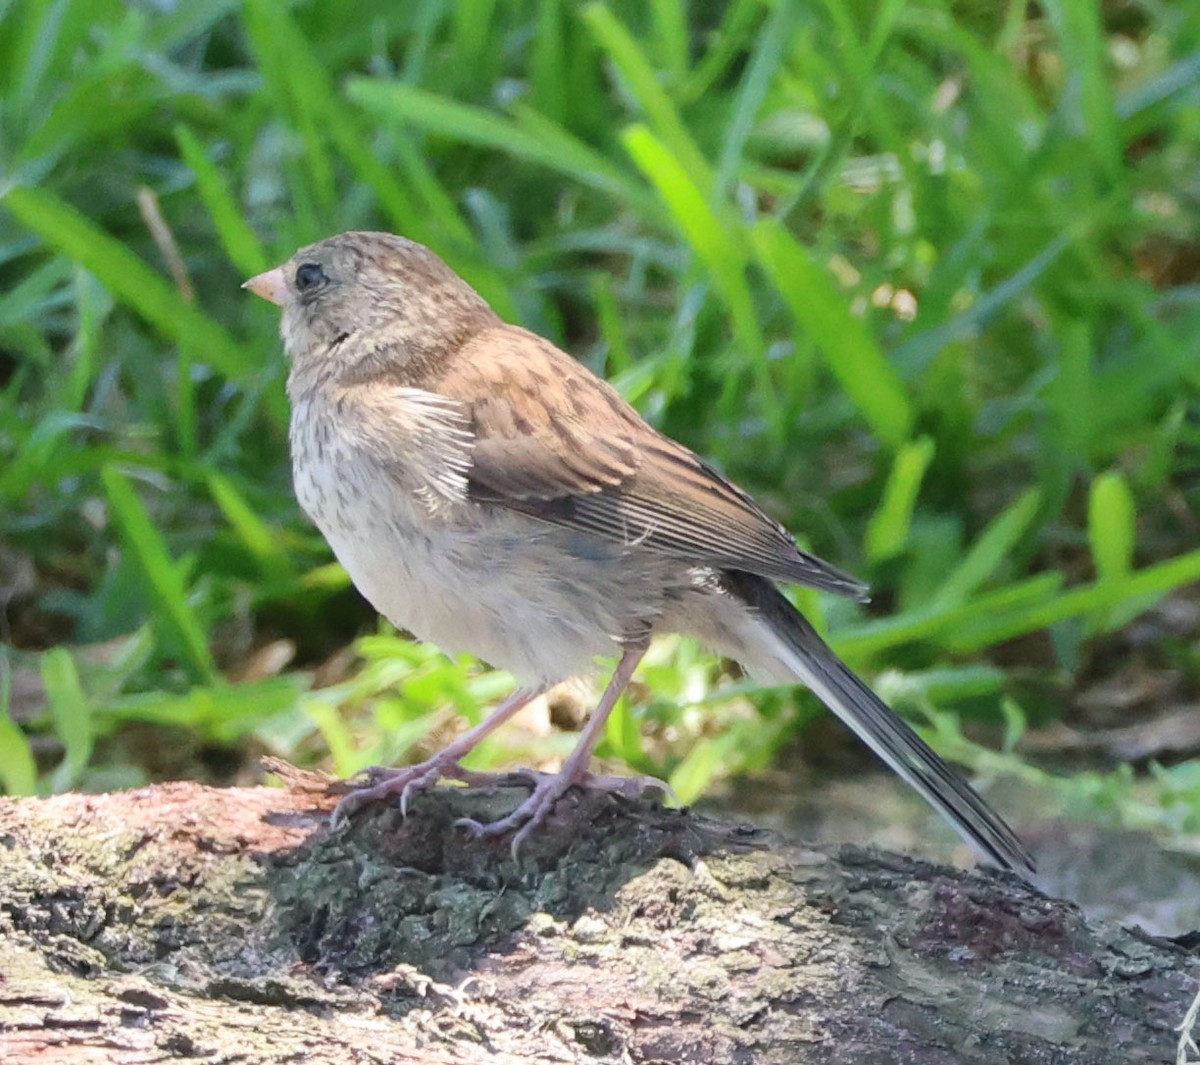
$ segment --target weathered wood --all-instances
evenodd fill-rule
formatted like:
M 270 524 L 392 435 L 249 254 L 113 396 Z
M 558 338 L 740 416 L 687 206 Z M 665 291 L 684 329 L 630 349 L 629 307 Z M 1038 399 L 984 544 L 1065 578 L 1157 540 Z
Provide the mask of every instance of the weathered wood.
M 1176 1033 L 1200 976 L 1200 960 L 1172 944 L 1114 928 L 1091 927 L 1073 906 L 1041 896 L 1010 876 L 964 874 L 877 852 L 816 853 L 676 811 L 585 795 L 514 862 L 504 843 L 474 842 L 452 824 L 457 817 L 495 815 L 511 805 L 517 792 L 443 789 L 419 797 L 407 821 L 391 810 L 369 811 L 344 832 L 329 833 L 324 782 L 293 774 L 289 787 L 217 790 L 180 783 L 117 794 L 0 801 L 0 1061 L 141 1063 L 179 1058 L 200 1062 L 553 1062 L 1006 1063 L 1173 1062 Z

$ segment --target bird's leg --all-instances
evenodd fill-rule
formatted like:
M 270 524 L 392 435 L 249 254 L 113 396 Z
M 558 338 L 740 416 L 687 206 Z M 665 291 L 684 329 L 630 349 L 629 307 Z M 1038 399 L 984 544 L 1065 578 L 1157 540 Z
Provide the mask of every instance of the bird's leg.
M 604 730 L 607 719 L 645 652 L 647 645 L 644 641 L 626 648 L 600 700 L 585 726 L 575 747 L 556 775 L 537 775 L 532 794 L 509 815 L 494 822 L 483 824 L 469 818 L 461 819 L 458 823 L 470 829 L 478 837 L 494 837 L 518 828 L 512 842 L 512 851 L 515 856 L 522 842 L 544 821 L 563 794 L 573 786 L 602 787 L 618 778 L 595 777 L 587 771 L 590 757 Z M 623 781 L 611 790 L 628 791 Z M 645 787 L 645 781 L 637 781 L 639 789 Z
M 448 777 L 474 784 L 490 781 L 490 775 L 477 773 L 463 768 L 459 763 L 480 741 L 511 718 L 546 689 L 531 687 L 517 690 L 486 718 L 424 762 L 411 766 L 369 771 L 367 782 L 356 786 L 338 803 L 331 816 L 331 827 L 336 829 L 345 823 L 363 806 L 399 794 L 401 811 L 406 817 L 408 803 L 413 794 L 432 786 L 441 778 Z

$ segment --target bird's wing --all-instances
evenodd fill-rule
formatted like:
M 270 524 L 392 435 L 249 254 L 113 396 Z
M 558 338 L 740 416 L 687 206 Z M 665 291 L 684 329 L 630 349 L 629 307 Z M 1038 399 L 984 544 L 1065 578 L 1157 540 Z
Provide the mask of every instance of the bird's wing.
M 373 458 L 400 487 L 412 493 L 433 514 L 450 504 L 466 503 L 469 491 L 468 474 L 471 468 L 474 439 L 467 410 L 457 400 L 427 390 L 404 386 L 368 384 L 344 388 L 335 393 L 334 404 L 342 433 L 351 440 L 357 450 Z
M 865 591 L 862 583 L 800 549 L 786 529 L 768 517 L 750 497 L 688 449 L 656 432 L 606 383 L 548 341 L 515 326 L 488 329 L 463 346 L 428 385 L 437 393 L 462 403 L 474 438 L 467 478 L 468 498 L 518 511 L 543 521 L 675 557 L 688 564 L 731 568 L 858 597 Z

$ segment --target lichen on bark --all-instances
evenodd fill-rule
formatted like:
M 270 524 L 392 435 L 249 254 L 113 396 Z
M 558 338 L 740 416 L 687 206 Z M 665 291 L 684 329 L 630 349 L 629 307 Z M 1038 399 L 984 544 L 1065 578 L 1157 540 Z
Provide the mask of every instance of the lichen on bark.
M 510 809 L 520 789 L 438 789 L 419 798 L 407 819 L 390 809 L 366 810 L 347 830 L 329 832 L 326 782 L 292 772 L 286 788 L 213 790 L 182 783 L 111 795 L 0 801 L 0 940 L 0 1051 L 19 1061 L 145 1061 L 147 1055 L 245 1061 L 531 1062 L 552 1061 L 859 1063 L 1173 1061 L 1176 1025 L 1191 999 L 1200 963 L 1180 947 L 1124 930 L 1090 926 L 1072 905 L 1046 898 L 1009 875 L 962 873 L 891 855 L 846 849 L 830 855 L 678 811 L 591 795 L 576 796 L 514 861 L 505 842 L 474 841 L 453 825 L 460 816 L 486 818 Z

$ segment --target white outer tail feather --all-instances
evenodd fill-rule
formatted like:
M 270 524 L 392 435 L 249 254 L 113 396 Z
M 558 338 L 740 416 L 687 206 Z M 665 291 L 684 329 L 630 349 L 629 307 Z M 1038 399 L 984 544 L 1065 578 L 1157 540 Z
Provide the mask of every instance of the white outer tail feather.
M 803 683 L 890 768 L 933 806 L 964 841 L 985 860 L 1026 877 L 1034 870 L 1032 859 L 1006 824 L 921 740 L 919 736 L 840 661 L 799 613 L 793 609 L 768 580 L 738 574 L 731 590 L 739 608 L 735 611 L 722 611 L 723 640 L 718 641 L 756 677 L 777 684 Z M 738 647 L 729 646 L 733 635 Z

